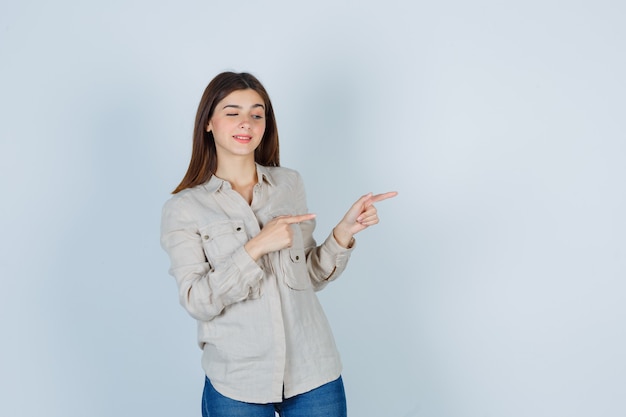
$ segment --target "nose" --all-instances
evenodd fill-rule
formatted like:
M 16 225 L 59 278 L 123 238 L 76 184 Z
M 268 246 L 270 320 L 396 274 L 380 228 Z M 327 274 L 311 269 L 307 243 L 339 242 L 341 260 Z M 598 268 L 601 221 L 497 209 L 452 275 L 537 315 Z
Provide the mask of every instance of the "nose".
M 250 128 L 250 126 L 251 124 L 249 119 L 248 118 L 244 118 L 240 123 L 240 128 L 246 129 Z

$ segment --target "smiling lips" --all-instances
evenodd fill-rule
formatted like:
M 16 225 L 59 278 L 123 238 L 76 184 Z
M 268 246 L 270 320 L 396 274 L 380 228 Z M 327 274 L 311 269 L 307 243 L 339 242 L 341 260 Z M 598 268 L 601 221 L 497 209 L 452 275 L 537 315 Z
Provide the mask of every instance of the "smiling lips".
M 238 142 L 241 143 L 249 143 L 252 138 L 251 136 L 245 135 L 236 135 L 232 137 Z

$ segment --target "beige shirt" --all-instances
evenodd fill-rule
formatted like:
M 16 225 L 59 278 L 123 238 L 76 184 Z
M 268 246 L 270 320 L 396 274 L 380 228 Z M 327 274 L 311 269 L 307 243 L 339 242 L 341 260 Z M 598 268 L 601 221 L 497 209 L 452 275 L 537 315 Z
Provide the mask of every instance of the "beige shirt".
M 304 187 L 300 175 L 289 168 L 257 166 L 258 182 L 254 188 L 253 199 L 250 205 L 231 187 L 230 183 L 214 176 L 205 184 L 179 192 L 165 203 L 162 218 L 161 243 L 171 259 L 170 272 L 177 281 L 181 305 L 198 321 L 199 346 L 203 349 L 202 364 L 206 374 L 219 393 L 236 400 L 257 403 L 277 402 L 320 386 L 339 377 L 341 370 L 341 362 L 329 325 L 315 294 L 344 270 L 352 250 L 341 247 L 331 235 L 318 247 L 312 235 L 315 225 L 314 220 L 292 225 L 294 236 L 292 247 L 265 255 L 255 262 L 244 249 L 244 243 L 259 233 L 264 224 L 276 216 L 306 214 L 307 210 Z

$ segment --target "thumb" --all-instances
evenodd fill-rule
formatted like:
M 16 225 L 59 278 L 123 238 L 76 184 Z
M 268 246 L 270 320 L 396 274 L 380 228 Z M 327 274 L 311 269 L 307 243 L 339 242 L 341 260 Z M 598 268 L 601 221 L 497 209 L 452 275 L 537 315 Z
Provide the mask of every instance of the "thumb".
M 371 200 L 373 193 L 371 192 L 368 193 L 360 197 L 354 205 L 355 206 L 361 206 L 367 203 L 370 198 Z

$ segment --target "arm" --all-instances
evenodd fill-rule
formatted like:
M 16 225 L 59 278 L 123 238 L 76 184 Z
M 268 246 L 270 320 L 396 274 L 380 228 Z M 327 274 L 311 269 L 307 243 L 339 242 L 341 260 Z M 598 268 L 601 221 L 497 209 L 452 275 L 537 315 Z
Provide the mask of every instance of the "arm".
M 315 225 L 315 220 L 301 222 L 299 225 L 302 235 L 304 249 L 306 256 L 306 264 L 308 275 L 316 291 L 320 290 L 325 287 L 328 283 L 339 277 L 346 267 L 354 246 L 346 247 L 341 246 L 331 232 L 323 243 L 318 246 L 313 236 Z M 298 213 L 307 213 L 307 203 L 305 189 L 302 179 L 298 174 L 295 186 L 293 191 Z
M 161 244 L 168 254 L 171 262 L 170 274 L 174 276 L 178 285 L 180 302 L 193 318 L 203 321 L 208 321 L 220 314 L 226 306 L 249 298 L 257 293 L 264 272 L 244 249 L 243 244 L 228 256 L 216 261 L 214 265 L 210 264 L 206 258 L 200 233 L 194 221 L 186 215 L 185 209 L 178 200 L 170 200 L 164 206 L 162 215 L 161 236 Z
M 338 277 L 346 267 L 350 252 L 354 247 L 355 244 L 354 235 L 379 222 L 376 208 L 373 203 L 397 196 L 397 192 L 388 192 L 386 193 L 374 195 L 371 192 L 363 196 L 356 201 L 333 230 L 330 235 L 323 244 L 313 250 L 307 257 L 309 264 L 310 275 L 315 278 L 316 289 L 321 289 L 328 282 Z M 330 265 L 331 259 L 335 260 L 335 268 L 324 279 L 324 275 L 315 274 L 314 271 L 329 269 L 323 265 Z

